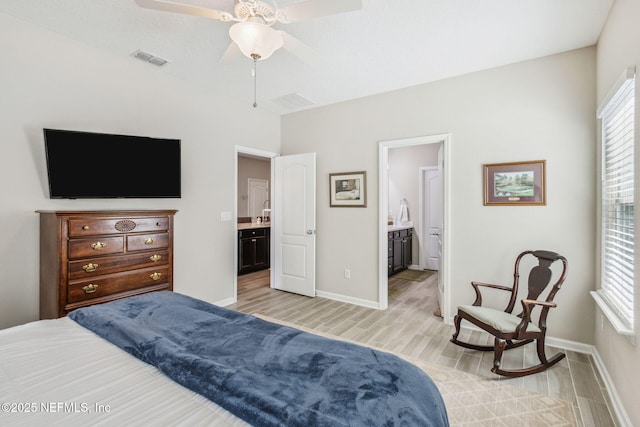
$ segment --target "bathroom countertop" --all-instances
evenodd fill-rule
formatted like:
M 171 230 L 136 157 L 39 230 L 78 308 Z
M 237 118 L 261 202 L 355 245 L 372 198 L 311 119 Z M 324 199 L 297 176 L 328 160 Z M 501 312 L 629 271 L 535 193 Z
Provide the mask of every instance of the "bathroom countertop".
M 413 228 L 413 222 L 410 221 L 410 222 L 406 224 L 402 224 L 390 225 L 388 227 L 388 231 L 395 231 Z
M 240 230 L 246 229 L 265 228 L 270 228 L 270 222 L 260 223 L 249 222 L 245 223 L 238 223 L 237 225 L 237 229 Z

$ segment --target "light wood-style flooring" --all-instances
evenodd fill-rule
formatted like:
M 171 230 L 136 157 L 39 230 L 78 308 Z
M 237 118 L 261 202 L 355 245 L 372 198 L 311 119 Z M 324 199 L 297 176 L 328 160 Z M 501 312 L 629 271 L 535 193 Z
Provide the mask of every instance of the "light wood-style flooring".
M 437 304 L 437 273 L 420 282 L 406 280 L 390 277 L 389 282 L 389 308 L 384 311 L 363 307 L 318 297 L 312 298 L 271 289 L 269 285 L 269 270 L 238 276 L 238 303 L 227 307 L 250 314 L 260 314 L 356 341 L 364 345 L 370 345 L 481 376 L 508 382 L 512 385 L 572 402 L 580 426 L 616 426 L 609 412 L 610 403 L 602 381 L 590 355 L 565 350 L 567 357 L 547 371 L 521 378 L 505 379 L 491 373 L 492 353 L 464 349 L 449 342 L 455 327 L 443 323 L 441 318 L 434 315 Z M 503 358 L 503 367 L 517 368 L 538 363 L 534 345 L 529 345 L 507 351 Z M 479 331 L 464 330 L 459 337 L 492 345 L 492 337 Z M 546 354 L 551 355 L 563 350 L 549 348 Z

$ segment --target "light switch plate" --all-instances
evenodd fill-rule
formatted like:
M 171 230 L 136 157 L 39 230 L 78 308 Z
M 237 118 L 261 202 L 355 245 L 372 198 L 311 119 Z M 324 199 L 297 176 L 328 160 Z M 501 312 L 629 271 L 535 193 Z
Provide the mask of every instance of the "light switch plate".
M 223 211 L 220 213 L 220 217 L 221 221 L 232 221 L 232 213 L 229 211 Z

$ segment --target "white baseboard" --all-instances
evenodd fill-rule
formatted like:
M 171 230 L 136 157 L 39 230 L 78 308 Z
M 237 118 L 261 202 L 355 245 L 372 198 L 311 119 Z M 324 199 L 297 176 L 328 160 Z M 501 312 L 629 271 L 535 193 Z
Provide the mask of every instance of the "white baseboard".
M 380 306 L 378 302 L 356 298 L 324 291 L 316 290 L 316 294 L 317 296 L 341 302 L 350 303 L 356 305 L 362 306 L 367 308 L 380 309 Z
M 546 344 L 550 346 L 581 353 L 589 354 L 593 355 L 595 348 L 593 345 L 586 344 L 569 340 L 547 336 L 546 339 Z
M 607 392 L 612 406 L 611 410 L 615 413 L 611 414 L 616 418 L 617 425 L 623 427 L 633 427 L 631 422 L 621 401 L 614 383 L 608 372 L 604 363 L 599 354 L 596 347 L 593 345 L 593 351 L 591 354 L 594 360 L 596 366 L 604 383 Z
M 231 305 L 237 302 L 235 298 L 232 297 L 219 301 L 213 303 L 213 304 L 218 306 L 225 307 L 229 305 Z

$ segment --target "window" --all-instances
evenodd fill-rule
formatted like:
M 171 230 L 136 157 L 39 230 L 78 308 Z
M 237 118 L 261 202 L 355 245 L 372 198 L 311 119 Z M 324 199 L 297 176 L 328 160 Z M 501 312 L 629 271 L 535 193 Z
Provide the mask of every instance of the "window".
M 602 125 L 601 214 L 601 287 L 594 297 L 618 332 L 627 335 L 632 335 L 634 326 L 634 200 L 635 182 L 634 163 L 635 71 L 631 68 L 625 74 L 599 112 Z

